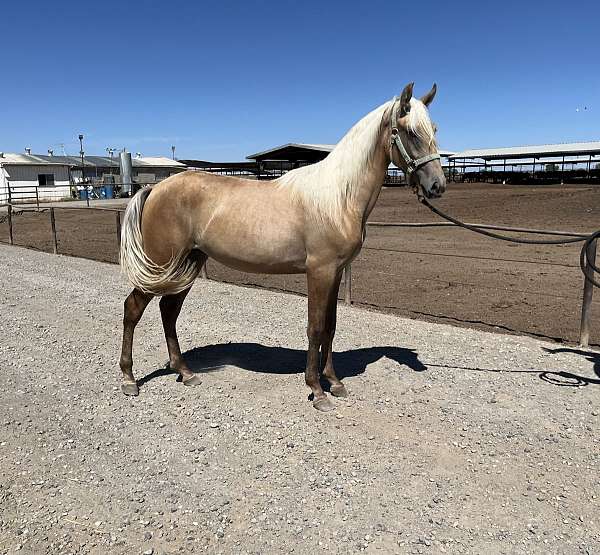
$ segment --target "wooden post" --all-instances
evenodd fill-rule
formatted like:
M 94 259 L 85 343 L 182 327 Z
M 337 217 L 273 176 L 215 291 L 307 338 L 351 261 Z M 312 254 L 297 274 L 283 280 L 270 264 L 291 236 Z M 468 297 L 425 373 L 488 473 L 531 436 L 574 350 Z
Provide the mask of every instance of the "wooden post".
M 345 297 L 345 304 L 350 305 L 352 304 L 352 285 L 351 268 L 351 264 L 348 264 L 344 269 L 344 275 Z
M 591 312 L 594 286 L 588 279 L 584 277 L 584 285 L 582 307 L 580 333 L 580 347 L 588 348 L 589 342 L 590 330 Z M 593 274 L 593 270 L 591 266 L 596 264 L 596 251 L 597 243 L 595 239 L 590 245 L 586 253 L 586 269 L 588 274 Z
M 37 186 L 35 187 L 36 201 L 36 206 L 38 211 L 40 210 L 39 201 L 39 187 Z
M 121 238 L 121 222 L 120 211 L 116 211 L 116 229 L 117 241 L 118 249 L 120 252 Z
M 8 219 L 9 241 L 9 245 L 13 245 L 13 233 L 12 212 L 12 204 L 10 204 L 9 203 L 7 211 Z
M 9 238 L 9 244 L 13 246 L 13 234 L 12 211 L 12 199 L 10 187 L 10 183 L 7 181 L 8 201 L 7 214 L 8 218 Z
M 55 215 L 54 209 L 52 206 L 50 209 L 50 217 L 51 227 L 53 239 L 53 252 L 54 254 L 58 254 L 57 234 L 56 230 Z

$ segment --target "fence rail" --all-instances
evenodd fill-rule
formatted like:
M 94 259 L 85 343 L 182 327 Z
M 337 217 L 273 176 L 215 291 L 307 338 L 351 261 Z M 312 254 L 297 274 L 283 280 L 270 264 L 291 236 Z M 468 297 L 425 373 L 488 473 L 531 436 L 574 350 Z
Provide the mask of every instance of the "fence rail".
M 117 243 L 120 249 L 121 218 L 124 208 L 116 208 L 96 206 L 58 206 L 26 208 L 19 204 L 17 209 L 21 212 L 33 211 L 38 212 L 49 212 L 53 249 L 54 254 L 58 254 L 58 242 L 55 217 L 55 210 L 95 210 L 115 213 L 115 232 Z M 593 300 L 593 283 L 584 277 L 583 297 L 581 313 L 580 332 L 580 345 L 586 348 L 589 344 L 592 299 Z M 560 230 L 534 229 L 500 225 L 480 224 L 467 224 L 473 227 L 484 229 L 498 230 L 526 234 L 549 235 L 582 238 L 588 238 L 590 234 Z M 372 227 L 398 227 L 402 228 L 447 227 L 460 229 L 457 225 L 450 222 L 381 222 L 373 221 L 366 224 Z M 344 302 L 348 305 L 353 304 L 352 291 L 352 265 L 350 264 L 344 268 L 343 276 L 344 280 Z M 12 216 L 15 205 L 10 202 L 0 205 L 7 207 L 9 236 L 9 244 L 14 245 Z M 596 263 L 596 241 L 593 241 L 586 264 L 587 270 L 591 273 Z M 202 267 L 201 278 L 209 279 L 207 264 Z

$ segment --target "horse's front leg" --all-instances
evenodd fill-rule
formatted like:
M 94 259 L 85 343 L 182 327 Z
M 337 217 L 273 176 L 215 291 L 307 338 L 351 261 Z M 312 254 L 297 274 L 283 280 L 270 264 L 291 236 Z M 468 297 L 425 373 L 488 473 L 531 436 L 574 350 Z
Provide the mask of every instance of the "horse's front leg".
M 323 368 L 323 376 L 327 379 L 330 384 L 330 390 L 331 394 L 337 397 L 347 397 L 348 393 L 344 385 L 337 376 L 334 369 L 332 346 L 336 329 L 337 313 L 338 295 L 341 278 L 341 272 L 337 278 L 330 296 L 326 324 L 325 339 L 321 351 L 321 361 Z
M 319 373 L 320 367 L 320 350 L 326 352 L 330 347 L 328 343 L 332 334 L 328 328 L 331 324 L 330 309 L 332 295 L 336 299 L 340 278 L 340 270 L 335 267 L 326 266 L 326 267 L 309 268 L 307 272 L 308 296 L 308 322 L 307 333 L 309 342 L 305 375 L 305 379 L 313 394 L 313 406 L 318 410 L 325 412 L 332 410 L 336 407 L 322 389 Z

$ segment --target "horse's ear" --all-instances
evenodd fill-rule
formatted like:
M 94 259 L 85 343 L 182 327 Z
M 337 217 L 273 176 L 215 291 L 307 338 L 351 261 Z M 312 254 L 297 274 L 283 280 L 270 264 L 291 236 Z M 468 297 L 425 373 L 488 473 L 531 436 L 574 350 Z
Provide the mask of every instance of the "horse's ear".
M 437 85 L 434 83 L 430 91 L 421 98 L 421 100 L 425 106 L 429 106 L 436 94 L 437 89 Z
M 400 105 L 401 109 L 400 111 L 401 117 L 407 114 L 410 110 L 410 101 L 412 97 L 413 93 L 414 82 L 411 82 L 405 87 L 401 94 L 400 99 Z

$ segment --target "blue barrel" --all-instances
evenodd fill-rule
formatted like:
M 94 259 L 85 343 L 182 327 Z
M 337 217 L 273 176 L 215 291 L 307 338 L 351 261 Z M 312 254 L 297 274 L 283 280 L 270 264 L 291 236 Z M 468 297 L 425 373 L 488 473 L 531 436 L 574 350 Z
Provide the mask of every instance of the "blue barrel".
M 88 196 L 87 188 L 86 190 L 85 188 L 78 191 L 79 199 L 82 200 L 87 200 Z
M 109 184 L 110 185 L 104 185 L 102 189 L 103 189 L 103 198 L 109 199 L 113 199 L 114 197 L 114 186 Z

